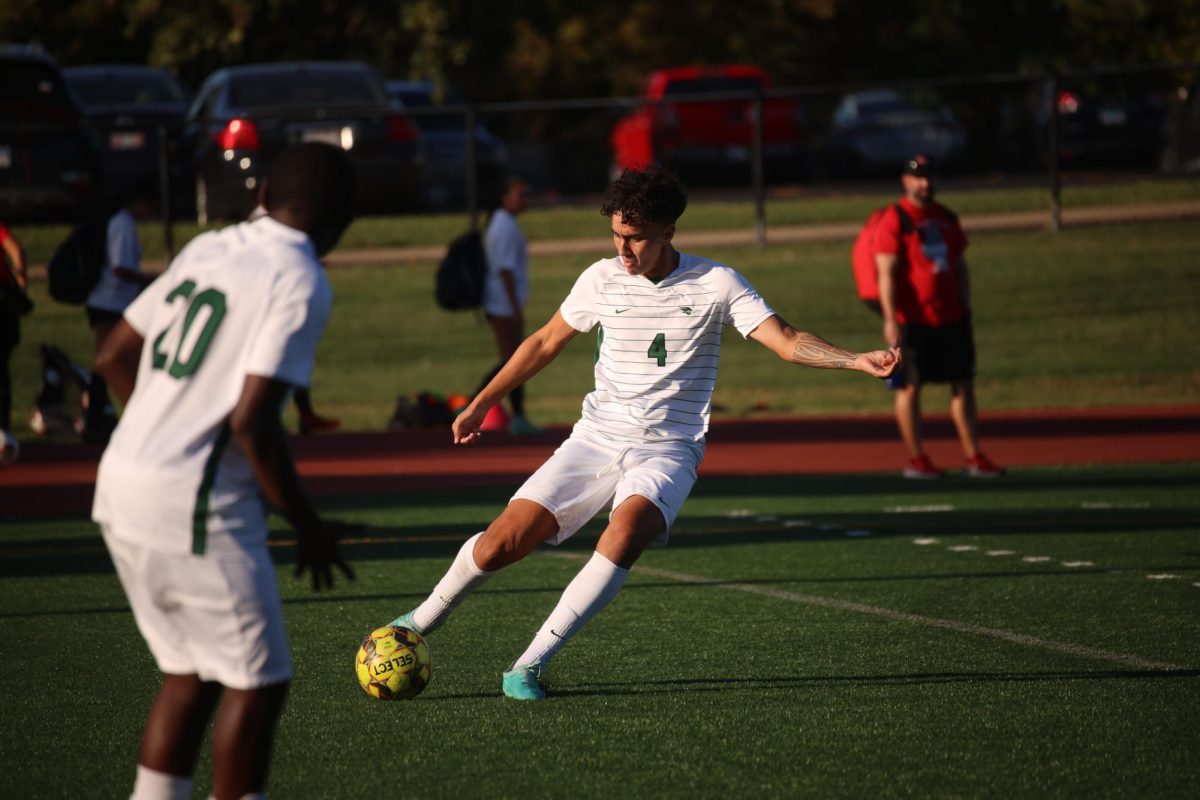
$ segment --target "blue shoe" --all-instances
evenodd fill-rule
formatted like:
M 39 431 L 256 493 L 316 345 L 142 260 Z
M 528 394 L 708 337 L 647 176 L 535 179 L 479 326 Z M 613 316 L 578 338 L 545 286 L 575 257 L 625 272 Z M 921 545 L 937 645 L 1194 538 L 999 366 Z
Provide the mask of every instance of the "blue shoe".
M 519 666 L 510 671 L 503 673 L 503 691 L 506 697 L 517 700 L 540 700 L 545 699 L 546 695 L 539 682 L 540 669 L 533 666 Z
M 419 634 L 423 634 L 422 630 L 418 628 L 413 620 L 413 615 L 416 609 L 412 609 L 391 622 L 390 625 L 405 628 L 414 631 Z

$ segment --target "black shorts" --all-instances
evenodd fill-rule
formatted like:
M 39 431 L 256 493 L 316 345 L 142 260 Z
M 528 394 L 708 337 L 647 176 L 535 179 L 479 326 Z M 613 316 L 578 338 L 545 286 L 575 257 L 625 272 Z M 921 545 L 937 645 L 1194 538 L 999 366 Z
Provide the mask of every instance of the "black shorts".
M 98 324 L 105 323 L 114 324 L 122 319 L 124 313 L 101 309 L 88 306 L 86 310 L 89 326 L 94 327 Z
M 912 358 L 905 370 L 905 381 L 914 385 L 964 381 L 974 378 L 976 365 L 972 323 L 969 315 L 958 321 L 942 326 L 905 325 L 902 329 L 902 337 L 905 353 Z

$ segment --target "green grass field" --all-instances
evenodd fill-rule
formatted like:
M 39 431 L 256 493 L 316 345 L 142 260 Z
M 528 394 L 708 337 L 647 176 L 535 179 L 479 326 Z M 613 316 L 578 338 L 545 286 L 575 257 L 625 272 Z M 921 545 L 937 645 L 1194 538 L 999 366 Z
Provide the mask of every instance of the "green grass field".
M 1186 403 L 1200 396 L 1195 330 L 1200 304 L 1200 224 L 1182 221 L 1073 229 L 1057 234 L 1042 232 L 977 235 L 970 249 L 979 369 L 978 392 L 981 409 Z M 337 296 L 330 326 L 319 353 L 313 388 L 318 410 L 342 418 L 350 429 L 383 430 L 398 395 L 423 391 L 471 393 L 496 359 L 490 330 L 474 314 L 441 312 L 432 301 L 433 264 L 389 268 L 347 267 L 330 271 Z M 872 349 L 882 345 L 878 322 L 857 300 L 850 272 L 848 241 L 750 248 L 715 248 L 705 253 L 740 269 L 787 321 L 852 349 Z M 887 413 L 891 398 L 860 375 L 788 368 L 759 346 L 729 332 L 715 398 L 720 415 L 741 415 L 764 403 L 772 413 Z M 23 343 L 14 354 L 14 423 L 19 436 L 28 436 L 27 417 L 39 380 L 38 342 L 56 342 L 78 360 L 88 360 L 92 345 L 81 308 L 56 304 L 45 295 L 45 284 L 34 284 L 35 312 L 23 324 Z M 527 403 L 535 421 L 567 423 L 577 418 L 581 400 L 592 384 L 592 335 L 571 343 L 558 360 L 529 384 Z M 598 215 L 594 221 L 595 255 L 534 259 L 528 319 L 536 325 L 552 315 L 578 275 L 594 259 L 609 256 L 605 225 Z M 945 397 L 931 389 L 928 408 L 944 408 Z
M 399 791 L 412 797 L 1195 797 L 1200 790 L 1196 720 L 1200 718 L 1200 503 L 1195 465 L 1016 470 L 997 483 L 949 480 L 930 486 L 879 475 L 791 478 L 701 479 L 665 549 L 647 552 L 617 600 L 564 650 L 545 677 L 554 696 L 542 704 L 516 704 L 499 696 L 499 674 L 528 641 L 586 555 L 600 526 L 596 521 L 562 549 L 540 551 L 487 583 L 431 640 L 434 679 L 421 698 L 389 704 L 367 698 L 355 684 L 351 662 L 359 637 L 424 598 L 460 543 L 501 509 L 510 488 L 328 500 L 324 510 L 374 526 L 367 539 L 346 547 L 359 579 L 317 596 L 290 577 L 289 535 L 280 525 L 274 535 L 297 676 L 282 724 L 269 789 L 276 798 L 355 798 Z M 0 525 L 0 674 L 5 699 L 0 734 L 0 797 L 121 796 L 131 787 L 139 733 L 157 678 L 94 528 L 79 518 Z

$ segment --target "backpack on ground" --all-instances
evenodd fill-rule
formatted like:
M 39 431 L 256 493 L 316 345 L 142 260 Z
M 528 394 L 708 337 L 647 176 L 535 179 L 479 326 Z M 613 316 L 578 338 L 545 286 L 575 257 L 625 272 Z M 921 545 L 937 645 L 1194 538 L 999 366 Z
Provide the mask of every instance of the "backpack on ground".
M 902 233 L 906 235 L 915 230 L 912 220 L 898 202 L 873 210 L 860 230 L 852 248 L 851 261 L 858 295 L 863 301 L 879 301 L 878 275 L 875 257 L 876 253 L 875 238 L 878 227 L 888 209 L 894 205 L 899 216 Z M 903 258 L 903 251 L 899 257 Z
M 447 310 L 460 310 L 476 308 L 482 304 L 483 290 L 487 267 L 482 235 L 479 230 L 472 229 L 455 238 L 451 243 L 436 272 L 435 287 L 435 297 L 439 306 Z
M 77 225 L 55 251 L 47 266 L 47 273 L 50 296 L 59 302 L 77 304 L 84 302 L 98 282 L 106 266 L 107 260 L 107 235 L 109 215 L 100 215 L 90 218 Z

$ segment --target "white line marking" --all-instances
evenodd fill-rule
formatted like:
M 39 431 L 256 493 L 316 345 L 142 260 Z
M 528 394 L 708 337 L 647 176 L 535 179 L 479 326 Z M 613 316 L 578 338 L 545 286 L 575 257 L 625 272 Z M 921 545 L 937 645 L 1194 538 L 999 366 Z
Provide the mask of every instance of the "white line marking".
M 1040 563 L 1047 562 L 1053 560 L 1050 556 L 1026 556 L 1022 558 L 1022 562 L 1033 563 Z
M 935 538 L 919 538 L 914 540 L 913 539 L 913 544 L 921 546 L 926 546 L 935 544 L 939 543 L 939 540 Z
M 1095 565 L 1092 561 L 1081 560 L 1079 561 L 1065 561 L 1061 562 L 1062 566 L 1070 568 L 1090 567 Z
M 754 518 L 754 522 L 772 522 L 777 521 L 778 517 L 774 515 L 759 515 Z
M 970 552 L 977 551 L 979 547 L 972 545 L 955 545 L 945 548 L 949 551 L 954 552 Z
M 1045 639 L 1004 630 L 905 612 L 848 601 L 782 590 L 755 584 L 729 583 L 716 579 L 636 565 L 633 570 L 639 574 L 676 581 L 683 584 L 710 585 L 716 588 L 759 595 L 796 603 L 870 615 L 1020 644 L 1075 656 L 1100 660 L 1141 669 L 1164 670 L 1184 670 L 1182 666 L 1076 644 Z M 544 553 L 543 555 L 582 562 L 588 559 L 588 554 L 560 553 Z
M 851 530 L 846 532 L 845 536 L 856 538 L 867 537 L 871 536 L 871 531 L 867 530 Z
M 826 531 L 833 530 L 840 530 L 842 526 L 835 524 L 823 524 L 818 526 L 818 530 Z
M 725 515 L 726 518 L 745 518 L 753 516 L 755 512 L 748 509 L 735 509 L 728 511 Z
M 1010 550 L 1004 550 L 989 550 L 985 551 L 985 555 L 993 557 L 999 557 L 1016 555 L 1016 551 Z
M 1135 502 L 1123 503 L 1101 502 L 1090 502 L 1086 501 L 1081 503 L 1081 508 L 1091 510 L 1126 509 L 1146 509 L 1151 507 L 1150 502 Z
M 1182 576 L 1166 573 L 1161 573 L 1159 574 L 1149 574 L 1145 577 L 1150 580 L 1157 580 L 1161 581 L 1178 579 Z
M 800 527 L 811 527 L 813 523 L 807 520 L 790 519 L 783 521 L 783 527 L 787 528 Z
M 941 512 L 948 512 L 954 510 L 954 506 L 950 504 L 935 504 L 931 505 L 901 506 L 884 507 L 884 513 L 918 513 Z

